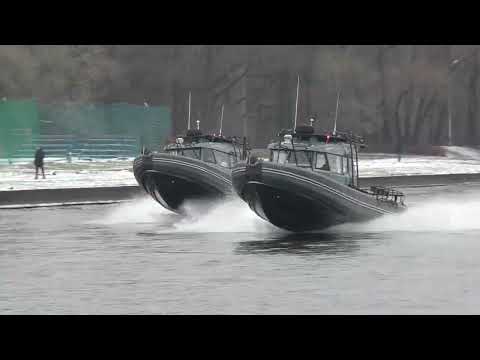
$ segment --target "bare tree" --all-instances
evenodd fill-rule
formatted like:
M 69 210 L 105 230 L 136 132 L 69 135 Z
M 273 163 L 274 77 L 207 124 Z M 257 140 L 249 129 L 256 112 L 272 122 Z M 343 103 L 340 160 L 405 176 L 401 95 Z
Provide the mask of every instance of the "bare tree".
M 468 83 L 468 91 L 469 95 L 468 110 L 467 133 L 467 141 L 469 145 L 476 145 L 479 143 L 478 138 L 478 100 L 478 91 L 477 93 L 478 85 L 479 72 L 478 65 L 478 52 L 476 49 L 473 54 L 473 64 Z

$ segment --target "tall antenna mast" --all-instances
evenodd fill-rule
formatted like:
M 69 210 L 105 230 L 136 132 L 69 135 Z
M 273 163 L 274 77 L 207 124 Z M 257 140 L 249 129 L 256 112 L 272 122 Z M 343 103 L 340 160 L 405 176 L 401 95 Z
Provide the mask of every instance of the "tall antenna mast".
M 295 111 L 294 128 L 294 133 L 295 131 L 297 122 L 298 106 L 299 93 L 300 79 L 299 75 L 298 74 L 297 85 L 296 100 Z
M 338 91 L 337 96 L 336 110 L 334 124 L 334 128 L 333 132 L 334 136 L 336 134 L 337 124 L 338 113 L 339 105 L 340 91 Z
M 224 109 L 224 105 L 222 104 L 221 112 L 220 127 L 220 136 L 222 136 L 222 129 L 223 121 Z
M 190 130 L 190 126 L 191 112 L 191 90 L 189 93 L 189 98 L 188 115 L 188 124 L 187 129 Z

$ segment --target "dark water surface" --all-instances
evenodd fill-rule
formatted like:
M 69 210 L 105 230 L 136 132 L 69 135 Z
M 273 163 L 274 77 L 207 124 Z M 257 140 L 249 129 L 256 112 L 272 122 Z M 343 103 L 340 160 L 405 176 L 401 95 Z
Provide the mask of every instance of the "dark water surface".
M 0 314 L 246 314 L 318 314 L 341 313 L 381 314 L 450 313 L 480 313 L 480 188 L 476 185 L 405 189 L 410 208 L 406 214 L 382 218 L 366 224 L 348 224 L 316 234 L 291 234 L 273 228 L 258 218 L 240 201 L 218 204 L 209 209 L 199 204 L 192 204 L 189 209 L 190 217 L 183 218 L 170 214 L 148 199 L 114 205 L 14 210 L 0 210 Z

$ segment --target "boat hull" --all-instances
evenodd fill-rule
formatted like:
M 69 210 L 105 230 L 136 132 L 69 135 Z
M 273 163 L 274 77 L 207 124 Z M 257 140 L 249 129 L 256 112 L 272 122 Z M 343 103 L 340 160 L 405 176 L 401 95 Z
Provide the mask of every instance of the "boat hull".
M 268 162 L 258 162 L 254 164 L 240 163 L 232 169 L 232 177 L 233 187 L 238 195 L 243 199 L 258 216 L 278 227 L 295 232 L 318 230 L 343 223 L 364 221 L 372 219 L 382 215 L 402 211 L 403 207 L 399 205 L 379 200 L 376 197 L 333 180 L 326 175 L 297 167 Z
M 172 155 L 164 153 L 145 155 L 139 157 L 134 160 L 133 171 L 138 184 L 155 200 L 167 209 L 178 213 L 182 212 L 182 206 L 186 201 L 197 200 L 212 200 L 225 197 L 232 194 L 231 177 L 231 170 L 227 169 L 195 159 L 177 155 Z

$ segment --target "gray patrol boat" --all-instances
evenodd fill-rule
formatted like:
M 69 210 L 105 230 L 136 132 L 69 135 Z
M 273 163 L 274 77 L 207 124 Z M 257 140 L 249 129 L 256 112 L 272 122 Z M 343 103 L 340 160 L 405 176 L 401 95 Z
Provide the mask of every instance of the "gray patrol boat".
M 233 193 L 231 177 L 231 169 L 239 161 L 247 158 L 248 152 L 246 141 L 235 137 L 226 137 L 214 134 L 202 134 L 197 121 L 197 129 L 188 130 L 184 136 L 178 136 L 173 143 L 168 144 L 161 152 L 154 152 L 144 153 L 134 160 L 133 169 L 138 184 L 159 203 L 166 208 L 177 213 L 182 212 L 182 205 L 189 200 L 211 200 L 225 197 Z
M 329 133 L 315 133 L 313 126 L 306 125 L 283 131 L 278 134 L 278 141 L 271 143 L 268 147 L 270 154 L 268 161 L 252 156 L 246 161 L 240 162 L 233 166 L 232 175 L 233 186 L 236 192 L 258 216 L 278 227 L 295 232 L 318 230 L 342 223 L 369 220 L 385 214 L 397 213 L 405 209 L 404 194 L 393 189 L 378 186 L 365 189 L 359 187 L 358 158 L 358 148 L 365 146 L 363 139 L 350 133 L 339 132 Z

